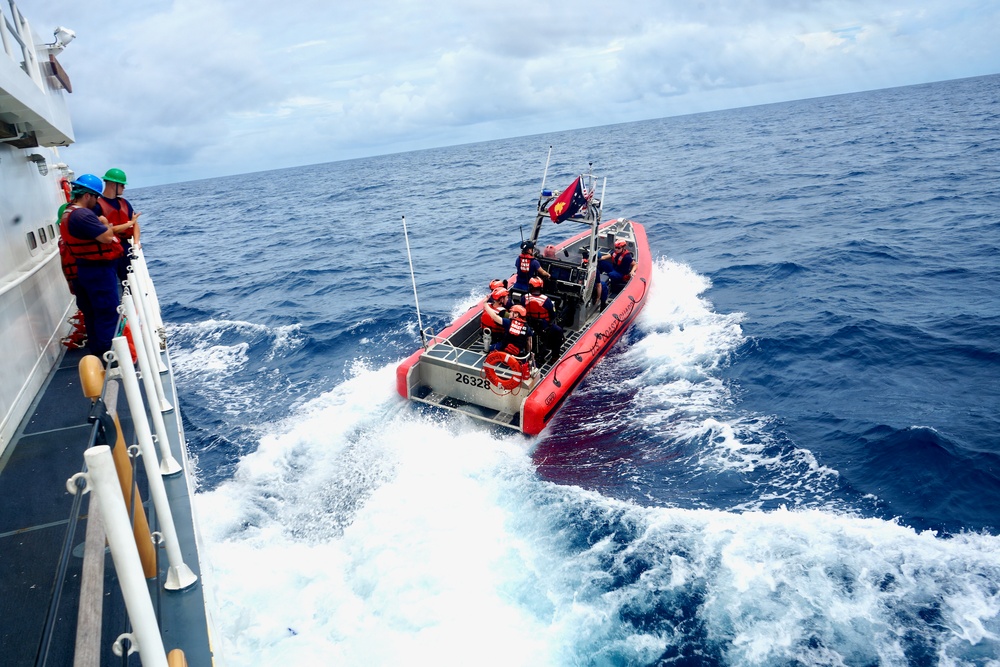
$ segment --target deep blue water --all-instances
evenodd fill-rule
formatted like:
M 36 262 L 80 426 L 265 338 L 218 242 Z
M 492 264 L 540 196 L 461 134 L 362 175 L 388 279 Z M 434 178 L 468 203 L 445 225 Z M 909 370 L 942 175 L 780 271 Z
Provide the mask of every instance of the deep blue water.
M 142 214 L 144 246 L 170 328 L 189 445 L 197 457 L 202 488 L 199 509 L 215 574 L 217 615 L 224 650 L 235 664 L 392 664 L 423 659 L 436 664 L 559 665 L 987 665 L 1000 659 L 1000 199 L 1000 75 L 438 149 L 143 189 L 128 194 Z M 656 262 L 651 300 L 637 323 L 536 440 L 404 403 L 394 394 L 394 365 L 419 344 L 400 218 L 407 217 L 424 324 L 438 329 L 484 294 L 489 279 L 509 275 L 522 227 L 530 226 L 548 146 L 552 146 L 549 185 L 561 188 L 591 163 L 607 180 L 605 214 L 644 222 Z

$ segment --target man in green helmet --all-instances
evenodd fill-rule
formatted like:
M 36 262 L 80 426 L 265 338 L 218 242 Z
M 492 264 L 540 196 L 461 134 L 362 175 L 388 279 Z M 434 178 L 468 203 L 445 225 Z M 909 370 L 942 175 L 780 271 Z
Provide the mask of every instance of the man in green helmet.
M 127 271 L 130 260 L 128 253 L 130 239 L 137 248 L 140 242 L 140 232 L 138 222 L 138 218 L 141 213 L 135 211 L 129 202 L 121 196 L 125 188 L 127 180 L 124 172 L 116 167 L 107 170 L 103 178 L 104 190 L 94 210 L 108 221 L 126 252 L 120 261 L 117 272 L 119 280 L 125 280 L 128 276 Z

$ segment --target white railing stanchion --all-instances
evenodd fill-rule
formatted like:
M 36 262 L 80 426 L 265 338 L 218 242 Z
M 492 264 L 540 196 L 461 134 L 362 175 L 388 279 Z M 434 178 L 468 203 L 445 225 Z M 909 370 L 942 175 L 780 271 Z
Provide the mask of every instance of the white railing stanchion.
M 148 287 L 148 299 L 147 303 L 152 306 L 152 319 L 154 330 L 158 335 L 163 328 L 162 316 L 154 282 L 152 280 L 148 270 L 148 266 L 141 248 L 135 248 L 136 257 L 132 264 L 138 265 L 143 283 Z
M 128 615 L 133 628 L 132 633 L 120 636 L 116 644 L 120 655 L 121 640 L 127 638 L 130 642 L 129 654 L 137 650 L 140 654 L 142 664 L 151 667 L 167 667 L 166 654 L 136 546 L 133 540 L 133 533 L 110 448 L 102 445 L 87 449 L 84 453 L 88 471 L 83 474 L 88 482 L 84 491 L 92 491 L 100 506 L 116 572 L 122 589 Z M 75 492 L 75 483 L 66 486 Z
M 135 271 L 135 267 L 130 266 L 128 272 L 129 277 L 127 282 L 133 297 L 139 317 L 143 324 L 143 340 L 146 345 L 151 361 L 154 360 L 159 373 L 163 373 L 167 370 L 161 359 L 158 338 L 154 333 L 151 325 L 152 319 L 148 317 L 148 310 L 143 292 L 143 285 L 141 275 Z
M 150 346 L 157 350 L 155 354 L 159 357 L 158 348 L 154 345 L 146 344 L 145 335 L 140 329 L 146 324 L 137 311 L 136 304 L 131 286 L 127 286 L 123 293 L 122 300 L 122 306 L 125 312 L 126 319 L 129 323 L 136 349 L 136 353 L 145 385 L 147 399 L 152 402 L 154 395 L 159 409 L 150 411 L 153 412 L 157 435 L 162 438 L 166 430 L 161 428 L 163 424 L 162 417 L 156 413 L 170 412 L 173 408 L 166 399 L 162 381 L 157 369 L 153 367 L 155 360 L 150 358 Z M 137 335 L 142 337 L 136 341 Z M 149 378 L 145 377 L 149 371 Z
M 117 359 L 142 456 L 141 456 L 148 480 L 150 496 L 153 501 L 160 531 L 163 535 L 169 563 L 167 578 L 163 586 L 169 590 L 177 590 L 189 587 L 197 581 L 197 577 L 184 562 L 180 548 L 171 510 L 160 470 L 157 466 L 156 454 L 141 398 L 140 391 L 125 337 L 115 337 L 112 343 L 114 355 Z M 165 456 L 173 458 L 167 442 Z M 172 463 L 180 468 L 175 459 Z
M 161 445 L 160 449 L 170 455 L 169 439 L 162 414 L 162 406 L 167 402 L 162 398 L 163 392 L 160 376 L 151 367 L 145 346 L 141 345 L 135 345 L 136 354 L 147 400 L 151 403 L 149 413 L 152 418 L 157 440 Z M 181 467 L 172 456 L 163 456 L 161 462 L 161 472 L 165 475 L 173 474 L 181 471 Z M 126 291 L 122 298 L 122 304 L 128 322 L 137 322 L 134 305 L 131 295 Z M 160 404 L 160 410 L 152 405 L 154 400 L 158 400 Z
M 123 335 L 112 340 L 112 350 L 118 363 L 118 368 L 126 394 L 130 411 L 132 415 L 137 439 L 144 456 L 148 445 L 151 460 L 146 467 L 155 466 L 159 460 L 159 474 L 154 476 L 173 474 L 183 469 L 172 454 L 169 439 L 160 440 L 158 435 L 155 443 L 149 427 L 146 410 L 139 387 L 137 376 L 128 346 L 127 340 Z M 156 454 L 157 444 L 161 452 L 158 458 Z

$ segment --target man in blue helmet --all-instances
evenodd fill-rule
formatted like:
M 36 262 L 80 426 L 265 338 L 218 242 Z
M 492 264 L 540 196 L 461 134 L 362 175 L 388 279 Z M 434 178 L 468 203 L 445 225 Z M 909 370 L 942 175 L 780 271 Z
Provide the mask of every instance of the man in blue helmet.
M 75 290 L 78 305 L 84 316 L 89 352 L 101 358 L 111 347 L 111 342 L 116 332 L 118 321 L 119 292 L 116 267 L 124 252 L 112 228 L 93 211 L 103 190 L 101 179 L 91 174 L 83 174 L 71 183 L 71 202 L 64 212 L 60 225 L 60 233 L 74 260 L 77 270 Z

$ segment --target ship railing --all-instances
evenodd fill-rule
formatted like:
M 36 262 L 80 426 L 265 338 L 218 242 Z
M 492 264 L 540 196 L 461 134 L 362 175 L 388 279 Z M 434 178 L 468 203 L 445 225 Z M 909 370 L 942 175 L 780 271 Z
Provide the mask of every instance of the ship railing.
M 520 374 L 512 372 L 509 367 L 502 365 L 487 364 L 486 360 L 490 352 L 482 342 L 474 347 L 470 347 L 455 345 L 449 339 L 429 348 L 425 354 L 425 360 L 429 363 L 448 366 L 467 371 L 474 374 L 482 373 L 487 368 L 495 371 L 502 380 L 508 380 Z M 510 354 L 511 358 L 515 359 L 523 367 L 527 364 L 529 368 L 535 369 L 534 356 L 532 352 L 527 352 L 521 356 Z
M 80 604 L 77 621 L 76 665 L 100 665 L 101 612 L 103 596 L 104 543 L 107 539 L 126 609 L 128 625 L 111 647 L 120 658 L 138 651 L 143 665 L 157 667 L 183 667 L 187 660 L 179 648 L 166 653 L 157 619 L 161 588 L 171 591 L 187 590 L 198 584 L 198 577 L 184 561 L 163 477 L 182 470 L 172 455 L 165 428 L 161 431 L 164 408 L 162 383 L 157 390 L 153 380 L 159 381 L 160 345 L 152 335 L 159 309 L 151 285 L 141 252 L 133 252 L 133 260 L 121 311 L 130 326 L 141 373 L 136 372 L 126 336 L 114 337 L 111 351 L 106 354 L 108 372 L 97 358 L 89 355 L 81 361 L 81 378 L 85 393 L 94 403 L 90 419 L 94 423 L 84 455 L 84 469 L 67 480 L 67 488 L 74 497 L 60 561 L 57 567 L 50 605 L 35 663 L 36 667 L 47 665 L 61 595 L 74 542 L 75 528 L 81 517 L 82 495 L 90 493 Z M 119 382 L 124 388 L 137 444 L 127 448 L 117 413 Z M 147 495 L 150 499 L 158 530 L 151 533 L 135 469 L 140 458 L 144 467 Z M 169 561 L 163 581 L 159 581 L 161 547 Z M 154 437 L 147 418 L 147 407 L 158 432 Z M 139 384 L 141 374 L 149 406 L 145 404 Z M 155 588 L 146 584 L 156 578 Z M 159 439 L 160 456 L 155 446 Z
M 40 87 L 42 86 L 42 78 L 36 54 L 36 49 L 29 24 L 20 12 L 14 0 L 8 0 L 10 18 L 6 12 L 0 11 L 3 21 L 0 27 L 0 38 L 7 56 L 16 64 Z M 12 42 L 16 42 L 16 46 Z
M 440 333 L 436 334 L 430 328 L 423 330 L 426 337 L 426 349 L 430 349 L 431 347 L 436 345 L 448 347 L 459 350 L 463 349 L 451 342 L 451 336 L 442 336 Z

